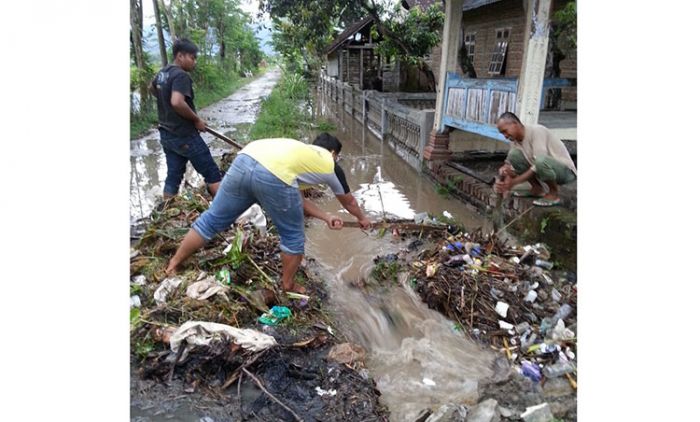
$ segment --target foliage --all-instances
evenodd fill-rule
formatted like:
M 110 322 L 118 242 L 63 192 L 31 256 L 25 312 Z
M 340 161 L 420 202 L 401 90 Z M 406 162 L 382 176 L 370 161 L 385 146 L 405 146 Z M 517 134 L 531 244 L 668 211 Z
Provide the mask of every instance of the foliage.
M 389 262 L 381 261 L 373 267 L 371 275 L 374 279 L 378 281 L 382 281 L 386 280 L 396 282 L 398 281 L 398 273 L 400 269 L 400 264 L 396 261 Z
M 139 327 L 141 323 L 140 316 L 140 310 L 141 309 L 134 307 L 130 309 L 130 321 L 131 329 L 133 330 Z
M 233 269 L 237 269 L 248 259 L 248 255 L 243 250 L 245 239 L 245 233 L 239 228 L 237 228 L 236 235 L 231 244 L 228 252 L 222 259 L 215 262 L 212 264 L 217 266 L 225 264 L 230 265 Z
M 576 1 L 570 1 L 561 9 L 554 13 L 552 21 L 552 36 L 554 43 L 554 47 L 560 51 L 563 55 L 567 56 L 576 51 L 577 47 L 577 18 Z
M 397 5 L 393 12 L 388 14 L 384 22 L 376 25 L 376 37 L 380 34 L 384 36 L 378 45 L 378 53 L 387 57 L 395 57 L 402 61 L 416 65 L 423 63 L 423 57 L 430 53 L 431 49 L 440 43 L 444 19 L 444 14 L 436 3 L 424 11 L 419 7 L 415 7 L 406 12 Z
M 261 0 L 261 11 L 270 13 L 276 33 L 273 37 L 274 48 L 283 56 L 286 63 L 295 66 L 295 71 L 313 75 L 319 70 L 324 58 L 324 51 L 341 31 L 349 25 L 369 15 L 374 18 L 374 39 L 383 38 L 379 43 L 379 52 L 387 57 L 394 57 L 413 64 L 423 63 L 423 58 L 439 42 L 444 16 L 438 5 L 433 5 L 424 12 L 418 6 L 408 11 L 403 10 L 400 2 L 396 1 L 393 8 L 388 8 L 381 2 L 370 0 L 351 2 L 340 0 L 316 0 L 301 2 L 293 0 Z
M 308 98 L 308 88 L 306 80 L 299 74 L 286 70 L 279 84 L 274 88 L 269 96 L 262 102 L 260 111 L 255 123 L 250 131 L 250 139 L 258 139 L 276 137 L 284 137 L 296 139 L 300 138 L 302 126 L 309 123 L 310 117 L 303 106 Z
M 360 2 L 349 2 L 338 0 L 313 0 L 304 2 L 293 0 L 260 0 L 260 11 L 269 13 L 275 30 L 273 34 L 273 45 L 283 58 L 285 62 L 294 72 L 308 75 L 318 71 L 323 60 L 324 49 L 329 45 L 338 29 L 346 26 L 362 18 L 363 14 Z
M 444 184 L 436 184 L 435 189 L 438 194 L 444 197 L 454 194 L 458 191 L 458 185 L 463 179 L 463 177 L 458 177 L 454 178 L 447 178 Z

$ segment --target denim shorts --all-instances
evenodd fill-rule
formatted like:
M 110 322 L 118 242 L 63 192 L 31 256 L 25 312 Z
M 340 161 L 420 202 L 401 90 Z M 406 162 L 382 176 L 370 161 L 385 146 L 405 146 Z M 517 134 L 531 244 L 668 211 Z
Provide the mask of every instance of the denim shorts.
M 207 241 L 211 240 L 216 234 L 229 228 L 242 213 L 256 202 L 261 206 L 277 228 L 280 236 L 280 248 L 284 253 L 292 255 L 302 255 L 304 251 L 304 222 L 302 197 L 298 189 L 285 183 L 248 155 L 238 154 L 225 176 L 209 209 L 200 215 L 193 225 L 193 229 Z
M 187 162 L 190 161 L 197 172 L 203 176 L 207 184 L 212 184 L 222 181 L 221 172 L 212 157 L 208 147 L 199 134 L 199 133 L 184 137 L 179 137 L 170 133 L 163 129 L 160 129 L 160 141 L 166 157 L 167 169 L 167 174 L 165 182 L 164 193 L 172 195 L 177 194 L 185 172 Z

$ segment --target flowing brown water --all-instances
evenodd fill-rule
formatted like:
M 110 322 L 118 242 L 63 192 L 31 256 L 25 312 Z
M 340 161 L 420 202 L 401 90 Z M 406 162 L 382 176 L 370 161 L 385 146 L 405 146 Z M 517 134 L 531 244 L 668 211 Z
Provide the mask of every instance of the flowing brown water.
M 342 324 L 341 329 L 368 350 L 368 369 L 375 380 L 394 421 L 413 421 L 422 409 L 438 407 L 449 402 L 473 404 L 477 398 L 476 389 L 478 380 L 491 374 L 490 368 L 494 355 L 454 330 L 454 323 L 427 307 L 406 283 L 370 292 L 353 286 L 368 278 L 376 256 L 398 252 L 407 245 L 387 235 L 381 238 L 375 235 L 368 235 L 357 229 L 328 230 L 324 223 L 314 219 L 307 231 L 307 255 L 316 259 L 325 269 L 331 303 Z M 476 228 L 489 223 L 458 200 L 439 196 L 432 182 L 412 168 L 353 119 L 346 115 L 338 119 L 332 108 L 325 108 L 321 98 L 322 113 L 334 119 L 340 128 L 334 133 L 343 143 L 341 164 L 357 199 L 374 221 L 385 215 L 411 219 L 419 211 L 439 215 L 446 211 L 467 227 Z M 330 212 L 337 213 L 347 220 L 354 220 L 335 199 L 320 200 L 318 205 Z

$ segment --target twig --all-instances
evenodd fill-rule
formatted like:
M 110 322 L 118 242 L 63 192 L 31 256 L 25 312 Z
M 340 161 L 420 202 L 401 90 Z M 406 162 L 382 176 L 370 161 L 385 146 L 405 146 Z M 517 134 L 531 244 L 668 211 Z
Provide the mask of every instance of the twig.
M 534 204 L 533 206 L 531 206 L 522 213 L 521 214 L 517 216 L 506 225 L 503 227 L 497 232 L 496 232 L 494 236 L 496 236 L 499 234 L 508 227 L 527 213 L 534 208 Z
M 243 415 L 242 400 L 240 392 L 242 377 L 239 377 L 238 382 L 237 390 L 238 400 L 239 413 L 241 418 L 242 421 L 243 419 Z
M 268 395 L 271 399 L 277 403 L 294 416 L 297 421 L 304 422 L 296 413 L 282 402 L 265 388 L 260 380 L 254 375 L 250 372 L 243 366 L 242 370 L 245 374 L 252 378 L 253 380 L 264 393 Z
M 247 255 L 247 257 L 250 263 L 264 276 L 267 281 L 274 285 L 275 284 L 274 280 L 273 280 L 259 267 L 249 255 Z
M 174 374 L 175 368 L 179 362 L 180 359 L 186 347 L 186 343 L 184 342 L 182 343 L 181 343 L 176 356 L 175 360 L 171 369 L 169 373 L 168 380 L 168 382 L 171 382 Z
M 380 203 L 382 208 L 383 220 L 386 221 L 386 214 L 382 196 L 380 187 L 377 183 L 377 188 L 380 200 Z
M 240 379 L 239 377 L 241 368 L 248 366 L 254 363 L 263 353 L 258 353 L 251 358 L 234 371 L 233 373 L 222 386 L 223 391 L 235 382 L 237 378 Z

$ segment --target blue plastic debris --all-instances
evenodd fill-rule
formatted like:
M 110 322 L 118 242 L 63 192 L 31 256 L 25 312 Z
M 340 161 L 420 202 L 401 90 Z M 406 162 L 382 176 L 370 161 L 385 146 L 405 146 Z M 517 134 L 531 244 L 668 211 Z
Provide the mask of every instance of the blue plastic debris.
M 522 361 L 521 366 L 521 373 L 528 378 L 535 382 L 539 382 L 542 377 L 539 367 L 535 364 L 528 361 Z

